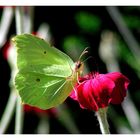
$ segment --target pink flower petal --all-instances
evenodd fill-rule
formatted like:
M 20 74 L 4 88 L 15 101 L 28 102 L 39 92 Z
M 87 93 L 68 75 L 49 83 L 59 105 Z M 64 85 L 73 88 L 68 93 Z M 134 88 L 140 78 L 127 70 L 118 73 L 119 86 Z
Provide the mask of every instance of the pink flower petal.
M 72 92 L 71 91 L 70 96 L 73 100 L 77 100 L 77 88 L 74 88 Z M 75 85 L 75 87 L 76 87 L 76 86 Z
M 97 106 L 95 99 L 94 101 L 94 96 L 92 96 L 92 91 L 91 80 L 90 80 L 86 81 L 86 82 L 81 84 L 78 88 L 77 90 L 78 90 L 77 96 L 78 94 L 78 100 L 80 104 L 81 107 L 84 108 L 92 110 L 98 110 L 98 104 Z
M 107 78 L 103 75 L 99 75 L 98 77 L 93 79 L 92 82 L 92 89 L 94 94 L 94 98 L 95 98 L 97 103 L 100 109 L 101 108 L 108 106 L 109 102 L 110 104 L 111 96 L 112 92 L 115 86 L 114 82 L 108 78 Z
M 126 96 L 126 91 L 128 86 L 130 82 L 129 79 L 120 73 L 118 72 L 114 72 L 112 73 L 106 74 L 106 77 L 110 78 L 110 80 L 111 78 L 113 82 L 114 80 L 115 86 L 115 87 L 112 94 L 112 98 L 111 103 L 115 104 L 119 104 L 123 101 L 125 96 Z

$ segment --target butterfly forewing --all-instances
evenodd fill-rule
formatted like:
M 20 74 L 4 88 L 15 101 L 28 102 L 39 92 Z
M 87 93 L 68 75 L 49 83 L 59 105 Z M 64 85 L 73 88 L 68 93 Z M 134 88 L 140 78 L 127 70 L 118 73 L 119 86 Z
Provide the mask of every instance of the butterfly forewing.
M 55 48 L 50 46 L 46 41 L 35 36 L 28 34 L 22 34 L 24 35 L 19 35 L 15 37 L 12 39 L 16 46 L 17 50 L 17 59 L 18 73 L 15 79 L 15 83 L 16 87 L 18 90 L 22 100 L 25 104 L 29 104 L 43 109 L 47 109 L 55 106 L 63 102 L 67 97 L 70 93 L 73 87 L 74 81 L 66 79 L 71 76 L 75 65 L 71 58 L 62 52 Z

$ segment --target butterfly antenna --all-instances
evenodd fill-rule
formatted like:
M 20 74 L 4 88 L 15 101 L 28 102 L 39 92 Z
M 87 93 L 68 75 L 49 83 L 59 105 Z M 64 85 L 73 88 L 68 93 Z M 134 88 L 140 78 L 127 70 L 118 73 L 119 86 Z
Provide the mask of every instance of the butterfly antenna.
M 78 60 L 82 59 L 81 58 L 84 54 L 88 53 L 87 49 L 90 47 L 86 47 L 82 53 L 81 54 Z

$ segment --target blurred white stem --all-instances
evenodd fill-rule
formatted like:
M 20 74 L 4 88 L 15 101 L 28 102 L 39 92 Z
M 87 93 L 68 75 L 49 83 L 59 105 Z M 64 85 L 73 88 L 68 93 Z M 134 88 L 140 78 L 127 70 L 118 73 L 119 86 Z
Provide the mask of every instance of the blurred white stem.
M 14 93 L 16 93 L 14 89 L 13 89 L 10 94 L 7 104 L 7 105 L 2 116 L 0 124 L 0 134 L 6 133 L 5 132 L 8 126 L 14 112 L 15 102 L 16 104 L 16 99 L 17 95 Z
M 6 41 L 6 37 L 8 33 L 10 25 L 12 21 L 13 15 L 13 11 L 12 7 L 7 7 L 3 8 L 3 11 L 0 24 L 0 47 L 2 47 Z
M 32 33 L 33 28 L 33 24 L 34 12 L 34 7 L 33 6 L 29 6 L 27 7 L 26 8 L 26 12 L 27 13 L 23 14 L 23 27 L 24 33 Z
M 48 24 L 46 23 L 42 23 L 38 29 L 37 34 L 39 36 L 45 39 L 46 41 L 47 39 L 47 42 L 51 43 L 51 39 L 53 39 L 51 37 L 50 28 Z
M 131 126 L 134 131 L 134 133 L 138 133 L 136 134 L 140 133 L 140 118 L 137 110 L 130 97 L 129 96 L 129 92 L 125 101 L 124 99 L 124 102 L 122 103 L 122 107 L 124 111 Z
M 18 134 L 22 133 L 22 129 L 23 117 L 23 105 L 21 104 L 21 100 L 18 94 L 16 105 L 16 111 L 15 126 L 15 133 Z M 16 24 L 16 28 L 17 34 L 21 34 L 24 33 L 23 24 L 23 7 L 16 7 L 15 12 Z
M 49 118 L 45 115 L 46 116 L 42 115 L 40 117 L 40 121 L 37 128 L 37 134 L 49 134 L 50 131 Z
M 22 34 L 24 32 L 23 23 L 23 7 L 19 7 L 17 6 L 15 10 L 15 14 L 16 24 L 16 30 L 17 34 Z
M 16 113 L 15 126 L 15 134 L 21 134 L 22 132 L 22 127 L 23 123 L 22 125 L 23 121 L 23 105 L 21 104 L 21 100 L 19 96 L 17 97 L 16 108 Z
M 127 27 L 124 21 L 122 16 L 117 7 L 108 6 L 110 7 L 106 7 L 108 12 L 114 21 L 114 22 L 118 28 L 118 29 L 122 35 L 122 36 L 130 49 L 132 52 L 135 58 L 136 56 L 136 59 L 139 59 L 140 51 L 139 44 L 136 40 L 131 32 Z

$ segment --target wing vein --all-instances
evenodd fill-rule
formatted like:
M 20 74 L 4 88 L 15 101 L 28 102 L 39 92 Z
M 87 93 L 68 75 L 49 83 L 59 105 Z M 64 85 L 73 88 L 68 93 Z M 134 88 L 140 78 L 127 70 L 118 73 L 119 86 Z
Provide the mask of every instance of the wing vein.
M 55 92 L 52 96 L 51 99 L 55 96 L 60 89 L 65 85 L 67 81 L 65 81 Z

